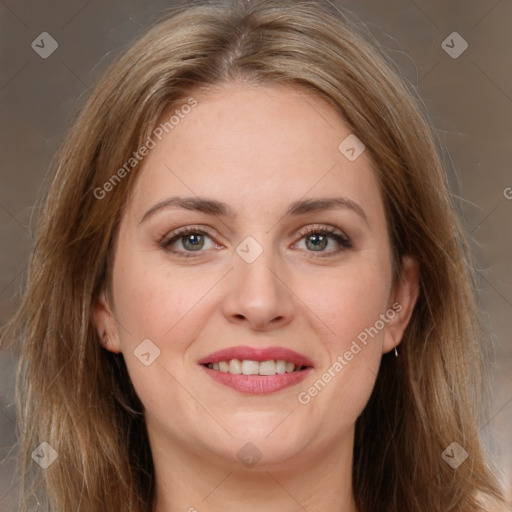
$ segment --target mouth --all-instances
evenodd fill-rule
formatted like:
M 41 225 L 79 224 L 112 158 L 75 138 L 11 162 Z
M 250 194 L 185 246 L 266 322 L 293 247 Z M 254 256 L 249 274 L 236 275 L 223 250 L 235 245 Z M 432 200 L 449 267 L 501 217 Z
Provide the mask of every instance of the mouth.
M 255 375 L 264 376 L 281 375 L 287 373 L 298 372 L 311 367 L 302 365 L 296 365 L 295 363 L 281 359 L 275 360 L 258 361 L 247 359 L 242 360 L 234 358 L 235 359 L 225 360 L 213 363 L 207 363 L 202 365 L 210 369 L 234 375 Z
M 255 348 L 241 346 L 219 351 L 209 355 L 198 362 L 212 379 L 221 384 L 232 388 L 239 392 L 253 395 L 258 394 L 268 394 L 299 383 L 313 370 L 313 363 L 306 357 L 293 351 L 281 347 Z

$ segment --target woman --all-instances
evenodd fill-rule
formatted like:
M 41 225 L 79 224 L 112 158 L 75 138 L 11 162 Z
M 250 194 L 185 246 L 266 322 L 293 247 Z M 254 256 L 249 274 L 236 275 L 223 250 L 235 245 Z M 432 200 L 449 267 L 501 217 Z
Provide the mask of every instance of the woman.
M 379 53 L 360 38 L 341 13 L 329 3 L 258 1 L 254 2 L 202 2 L 176 9 L 131 46 L 107 72 L 78 115 L 57 159 L 34 250 L 25 299 L 4 336 L 20 342 L 18 389 L 22 474 L 37 469 L 33 493 L 27 493 L 23 504 L 39 498 L 37 486 L 42 485 L 52 511 L 296 510 L 397 511 L 497 510 L 502 493 L 478 439 L 483 382 L 480 338 L 466 240 L 454 211 L 432 132 L 415 99 Z

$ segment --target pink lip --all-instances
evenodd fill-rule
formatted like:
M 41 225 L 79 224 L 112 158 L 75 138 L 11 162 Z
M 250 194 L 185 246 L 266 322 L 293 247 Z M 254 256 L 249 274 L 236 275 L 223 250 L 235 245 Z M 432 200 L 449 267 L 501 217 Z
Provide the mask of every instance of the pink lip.
M 313 364 L 310 359 L 292 350 L 281 347 L 254 348 L 247 346 L 237 346 L 212 353 L 198 361 L 208 375 L 217 382 L 243 393 L 252 394 L 268 394 L 299 383 L 313 371 Z M 234 374 L 211 369 L 205 366 L 209 363 L 217 363 L 221 361 L 228 361 L 232 359 L 251 360 L 260 362 L 270 360 L 283 360 L 294 363 L 298 367 L 308 367 L 299 371 L 269 376 Z
M 260 362 L 270 360 L 277 360 L 279 359 L 294 363 L 297 366 L 306 366 L 313 367 L 314 365 L 310 359 L 292 350 L 281 347 L 254 348 L 247 346 L 238 346 L 221 350 L 210 354 L 200 359 L 197 364 L 216 363 L 222 361 L 228 361 L 232 359 L 248 360 L 252 360 Z
M 299 383 L 309 375 L 313 370 L 311 367 L 303 370 L 282 374 L 278 374 L 271 376 L 232 374 L 211 369 L 206 366 L 201 366 L 212 379 L 224 385 L 243 393 L 255 395 L 268 394 Z

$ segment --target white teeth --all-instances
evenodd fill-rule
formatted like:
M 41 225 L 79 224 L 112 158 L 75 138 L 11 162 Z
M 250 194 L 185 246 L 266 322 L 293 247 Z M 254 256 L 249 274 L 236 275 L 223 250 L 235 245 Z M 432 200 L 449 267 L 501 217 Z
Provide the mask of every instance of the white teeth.
M 293 363 L 282 360 L 269 360 L 261 362 L 250 360 L 245 360 L 233 359 L 228 361 L 222 361 L 215 363 L 210 363 L 206 366 L 211 369 L 223 372 L 228 372 L 232 374 L 257 375 L 268 376 L 279 374 L 290 373 L 295 371 L 299 371 L 301 367 L 297 366 Z
M 275 375 L 276 373 L 276 364 L 274 360 L 269 360 L 267 361 L 261 362 L 259 365 L 259 374 L 262 375 Z
M 242 373 L 245 375 L 257 375 L 259 372 L 259 364 L 257 361 L 247 360 L 243 360 L 242 363 Z
M 282 360 L 277 360 L 276 363 L 276 373 L 280 374 L 284 374 L 286 371 L 286 361 Z
M 231 359 L 229 363 L 229 373 L 234 374 L 241 374 L 242 372 L 242 362 L 238 359 Z

